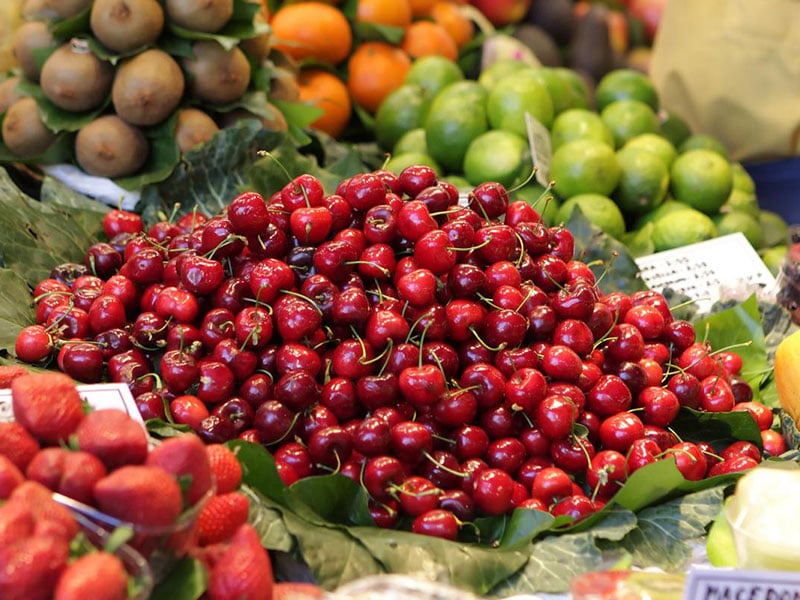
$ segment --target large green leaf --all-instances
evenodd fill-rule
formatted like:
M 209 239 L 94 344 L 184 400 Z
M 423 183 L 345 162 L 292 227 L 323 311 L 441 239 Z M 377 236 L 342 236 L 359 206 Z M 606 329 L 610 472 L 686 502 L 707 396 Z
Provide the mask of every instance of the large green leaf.
M 274 504 L 262 495 L 247 486 L 243 486 L 242 491 L 248 496 L 250 503 L 248 522 L 254 527 L 260 538 L 262 544 L 266 549 L 286 552 L 290 552 L 294 545 L 293 539 L 287 529 L 280 511 L 272 507 Z
M 0 269 L 0 353 L 10 352 L 14 345 L 17 334 L 24 327 L 34 322 L 35 315 L 30 302 L 30 291 L 25 281 L 16 273 L 8 269 Z
M 367 509 L 367 497 L 363 492 L 363 488 L 347 477 L 337 474 L 303 478 L 290 486 L 287 491 L 289 502 L 305 504 L 323 522 L 345 525 L 352 524 L 354 515 L 364 514 Z
M 103 215 L 111 210 L 109 206 L 103 203 L 89 198 L 74 190 L 55 178 L 46 175 L 43 179 L 39 198 L 41 202 L 55 204 L 70 208 L 99 213 Z M 86 223 L 86 227 L 90 228 L 94 227 L 94 215 L 91 214 L 85 217 L 90 220 Z M 84 218 L 82 213 L 76 213 L 76 218 Z
M 682 440 L 695 442 L 700 441 L 708 442 L 720 453 L 725 447 L 737 440 L 743 440 L 750 441 L 761 449 L 762 443 L 759 427 L 749 413 L 740 411 L 734 412 L 712 413 L 694 410 L 686 407 L 682 407 L 679 413 L 671 426 Z
M 286 504 L 286 488 L 279 476 L 273 457 L 261 446 L 239 440 L 228 442 L 229 447 L 234 451 L 243 469 L 243 482 L 267 498 L 282 505 Z
M 157 585 L 150 596 L 150 600 L 196 600 L 202 596 L 206 589 L 207 583 L 207 571 L 200 562 L 191 558 L 184 558 L 179 561 L 168 574 L 166 578 Z
M 540 534 L 548 529 L 552 525 L 554 518 L 550 513 L 536 510 L 516 509 L 508 520 L 507 526 L 501 539 L 499 547 L 504 550 L 520 550 L 524 549 Z

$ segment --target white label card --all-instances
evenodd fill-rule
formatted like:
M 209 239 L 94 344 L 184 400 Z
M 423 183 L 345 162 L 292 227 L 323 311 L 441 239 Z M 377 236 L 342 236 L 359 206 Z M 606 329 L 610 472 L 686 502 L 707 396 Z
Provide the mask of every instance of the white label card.
M 729 297 L 743 300 L 754 292 L 761 297 L 767 297 L 775 293 L 776 280 L 753 248 L 740 232 L 694 244 L 661 252 L 635 259 L 642 278 L 649 287 L 658 291 L 669 288 L 692 298 L 701 312 L 707 312 L 716 301 Z
M 550 163 L 552 154 L 550 134 L 547 128 L 530 114 L 526 112 L 525 119 L 531 155 L 534 166 L 536 170 L 535 175 L 536 181 L 546 189 L 550 184 L 549 173 Z
M 694 567 L 688 572 L 683 596 L 685 600 L 800 600 L 800 572 L 794 572 L 759 570 L 724 569 L 705 567 Z

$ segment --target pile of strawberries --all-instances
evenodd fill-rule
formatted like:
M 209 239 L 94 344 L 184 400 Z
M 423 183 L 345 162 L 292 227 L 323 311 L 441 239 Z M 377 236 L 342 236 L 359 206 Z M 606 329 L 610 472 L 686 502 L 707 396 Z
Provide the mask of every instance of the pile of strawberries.
M 747 410 L 760 426 L 766 451 L 776 455 L 785 447 L 768 408 L 752 400 L 753 391 L 741 376 L 742 357 L 697 340 L 691 323 L 674 318 L 664 297 L 655 291 L 602 293 L 591 268 L 574 257 L 574 238 L 565 227 L 546 227 L 533 205 L 511 200 L 505 187 L 491 181 L 476 186 L 462 203 L 456 189 L 425 166 L 414 165 L 397 174 L 380 170 L 345 178 L 330 195 L 311 174 L 297 176 L 267 198 L 251 191 L 238 195 L 220 215 L 190 214 L 145 228 L 139 215 L 114 210 L 103 221 L 109 240 L 88 247 L 83 265 L 61 265 L 34 290 L 37 324 L 24 328 L 16 339 L 16 356 L 27 362 L 55 361 L 64 372 L 81 381 L 111 380 L 128 384 L 145 418 L 158 417 L 189 425 L 208 444 L 238 437 L 270 448 L 284 482 L 336 471 L 354 479 L 368 492 L 373 519 L 383 528 L 410 524 L 413 531 L 455 540 L 464 521 L 526 507 L 581 519 L 602 507 L 636 469 L 671 457 L 690 480 L 750 468 L 762 460 L 759 446 L 742 440 L 724 449 L 680 440 L 669 428 L 682 406 L 713 412 Z
M 271 565 L 255 531 L 247 522 L 249 506 L 247 497 L 240 490 L 242 469 L 233 452 L 223 445 L 204 445 L 194 433 L 169 438 L 152 447 L 143 425 L 119 409 L 87 410 L 72 379 L 61 373 L 27 374 L 22 370 L 0 366 L 0 376 L 11 387 L 14 422 L 0 422 L 0 500 L 8 500 L 0 506 L 0 597 L 6 600 L 89 598 L 128 599 L 128 576 L 118 558 L 98 551 L 69 563 L 69 542 L 80 530 L 69 509 L 53 499 L 53 491 L 104 513 L 100 524 L 107 525 L 109 518 L 133 527 L 132 546 L 154 562 L 193 553 L 209 567 L 209 599 L 268 598 L 272 584 Z M 199 515 L 188 519 L 186 515 L 199 509 Z

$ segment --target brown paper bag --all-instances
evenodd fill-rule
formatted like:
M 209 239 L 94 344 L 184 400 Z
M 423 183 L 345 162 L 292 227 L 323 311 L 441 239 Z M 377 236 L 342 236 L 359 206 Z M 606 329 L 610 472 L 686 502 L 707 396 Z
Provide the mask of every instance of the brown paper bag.
M 733 159 L 745 161 L 766 160 L 800 155 L 800 0 L 671 0 L 667 3 L 654 45 L 651 66 L 651 75 L 664 107 L 685 119 L 694 132 L 711 134 L 719 138 L 728 148 Z

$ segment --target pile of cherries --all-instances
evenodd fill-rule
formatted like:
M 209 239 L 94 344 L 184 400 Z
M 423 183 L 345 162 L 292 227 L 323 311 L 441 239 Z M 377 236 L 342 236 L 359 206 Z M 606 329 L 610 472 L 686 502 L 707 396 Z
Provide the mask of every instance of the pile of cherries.
M 240 438 L 265 445 L 273 454 L 284 482 L 337 471 L 359 482 L 369 494 L 372 516 L 379 527 L 410 525 L 413 531 L 455 539 L 463 522 L 526 507 L 581 519 L 599 509 L 638 468 L 670 456 L 690 481 L 752 467 L 763 458 L 757 445 L 740 440 L 717 454 L 709 444 L 682 441 L 668 428 L 682 406 L 707 411 L 748 410 L 759 425 L 767 453 L 780 454 L 784 440 L 772 429 L 772 411 L 752 399 L 752 390 L 740 376 L 741 356 L 697 340 L 691 323 L 674 318 L 664 297 L 655 291 L 601 293 L 591 268 L 574 257 L 574 238 L 566 228 L 545 226 L 533 205 L 511 200 L 504 186 L 489 182 L 476 186 L 461 202 L 457 190 L 426 166 L 411 166 L 396 175 L 382 169 L 344 179 L 329 196 L 315 176 L 299 175 L 266 200 L 256 192 L 241 193 L 218 215 L 189 214 L 145 228 L 139 215 L 113 209 L 103 224 L 109 241 L 92 244 L 82 264 L 62 264 L 34 289 L 37 324 L 24 328 L 15 343 L 18 358 L 37 365 L 54 359 L 64 372 L 83 382 L 109 380 L 128 384 L 144 418 L 165 418 L 191 427 L 208 443 Z

